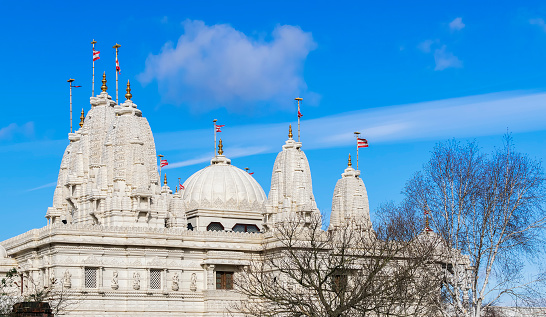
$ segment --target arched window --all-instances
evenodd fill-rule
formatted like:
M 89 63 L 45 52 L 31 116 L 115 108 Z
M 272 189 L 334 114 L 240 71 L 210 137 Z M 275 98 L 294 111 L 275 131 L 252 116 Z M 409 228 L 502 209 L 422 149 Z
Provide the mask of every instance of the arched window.
M 232 229 L 232 231 L 237 232 L 247 232 L 256 233 L 260 232 L 259 228 L 256 225 L 252 224 L 236 224 Z
M 211 222 L 207 227 L 207 231 L 222 231 L 224 230 L 224 226 L 219 222 Z

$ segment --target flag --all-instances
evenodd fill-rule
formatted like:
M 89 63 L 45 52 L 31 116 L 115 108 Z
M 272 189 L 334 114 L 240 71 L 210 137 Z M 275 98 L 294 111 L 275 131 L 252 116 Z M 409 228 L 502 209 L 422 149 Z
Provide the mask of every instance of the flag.
M 166 159 L 164 160 L 160 160 L 160 166 L 163 167 L 168 165 L 168 163 Z
M 120 73 L 120 69 L 119 62 L 117 56 L 116 57 L 116 70 L 118 73 L 119 75 Z
M 78 88 L 83 87 L 79 85 L 77 86 L 70 86 L 73 88 Z
M 221 129 L 221 128 L 225 126 L 226 125 L 218 125 L 214 126 L 216 127 L 216 132 L 222 132 Z
M 249 172 L 249 175 L 253 175 L 254 173 L 255 172 L 251 172 L 250 174 Z
M 303 116 L 299 110 L 298 111 L 298 118 L 301 118 Z
M 181 185 L 179 181 L 179 186 L 180 190 L 184 190 L 185 188 L 182 184 Z
M 365 139 L 357 138 L 357 148 L 361 148 L 368 147 L 368 141 Z
M 99 57 L 100 51 L 97 51 L 93 49 L 93 61 L 95 61 L 101 58 L 100 57 L 100 55 Z

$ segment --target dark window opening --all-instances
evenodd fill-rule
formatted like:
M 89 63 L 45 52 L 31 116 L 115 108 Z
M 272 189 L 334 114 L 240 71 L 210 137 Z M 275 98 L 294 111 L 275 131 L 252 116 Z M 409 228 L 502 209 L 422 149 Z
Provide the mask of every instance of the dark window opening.
M 216 271 L 216 289 L 224 289 L 229 290 L 233 289 L 233 272 L 220 271 Z
M 236 224 L 232 229 L 232 231 L 237 232 L 247 232 L 256 233 L 260 232 L 260 230 L 256 225 L 252 224 Z
M 192 230 L 192 232 L 194 228 L 192 224 L 190 223 L 187 224 L 187 229 L 190 230 Z
M 211 222 L 207 227 L 207 231 L 224 231 L 224 227 L 221 223 L 217 222 Z

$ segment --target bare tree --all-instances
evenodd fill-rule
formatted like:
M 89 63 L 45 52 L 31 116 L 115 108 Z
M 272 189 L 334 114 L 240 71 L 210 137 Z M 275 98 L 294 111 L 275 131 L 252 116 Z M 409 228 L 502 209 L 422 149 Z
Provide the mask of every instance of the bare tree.
M 523 275 L 526 262 L 538 259 L 543 247 L 542 241 L 546 220 L 544 209 L 545 197 L 545 179 L 541 163 L 515 151 L 510 136 L 506 136 L 504 146 L 487 155 L 481 153 L 476 143 L 472 142 L 464 145 L 455 141 L 437 144 L 430 160 L 405 186 L 405 201 L 395 208 L 385 208 L 384 212 L 393 217 L 422 218 L 424 214 L 430 215 L 432 229 L 440 235 L 449 247 L 445 249 L 446 262 L 455 264 L 444 268 L 445 279 L 442 299 L 437 304 L 444 307 L 444 314 L 451 316 L 485 316 L 493 311 L 490 307 L 501 300 L 510 298 L 517 302 L 532 305 L 543 296 L 543 279 L 541 275 L 527 276 Z M 457 269 L 466 267 L 459 262 L 468 260 L 471 264 L 465 269 Z
M 247 316 L 336 316 L 437 316 L 436 308 L 431 304 L 440 293 L 441 277 L 435 254 L 441 241 L 425 233 L 416 239 L 399 239 L 407 235 L 408 228 L 392 223 L 381 225 L 374 232 L 356 220 L 334 230 L 324 231 L 319 216 L 311 219 L 295 218 L 278 224 L 267 233 L 262 251 L 235 279 L 236 290 L 248 298 L 232 310 Z
M 67 288 L 63 279 L 51 278 L 49 287 L 44 286 L 39 282 L 34 280 L 32 276 L 28 272 L 24 273 L 20 273 L 14 268 L 7 273 L 5 278 L 0 281 L 0 316 L 10 316 L 14 303 L 25 302 L 48 302 L 52 311 L 55 316 L 60 315 L 64 315 L 67 311 L 68 307 L 75 304 L 81 300 L 76 298 Z M 25 286 L 21 285 L 21 277 L 26 280 Z M 20 291 L 25 288 L 24 292 Z

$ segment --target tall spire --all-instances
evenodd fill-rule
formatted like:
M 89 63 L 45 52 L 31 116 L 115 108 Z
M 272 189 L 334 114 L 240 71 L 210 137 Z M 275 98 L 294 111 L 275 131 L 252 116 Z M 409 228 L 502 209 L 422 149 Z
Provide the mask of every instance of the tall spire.
M 84 122 L 85 116 L 83 108 L 82 109 L 80 118 L 80 122 L 79 124 L 80 128 L 83 126 Z
M 223 148 L 222 139 L 219 140 L 218 149 L 218 153 L 219 155 L 223 155 Z
M 130 85 L 130 83 L 128 79 L 126 91 L 127 93 L 125 95 L 125 96 L 127 100 L 130 100 L 132 97 Z
M 351 159 L 351 155 L 349 153 L 348 162 L 348 167 L 351 167 L 352 165 Z
M 106 79 L 105 73 L 104 71 L 103 76 L 101 90 L 104 92 L 106 92 L 108 88 L 106 85 L 107 80 Z
M 289 132 L 288 136 L 291 140 L 293 136 L 291 125 L 290 123 L 289 128 Z
M 164 185 L 167 185 L 167 176 L 165 172 L 164 177 Z

